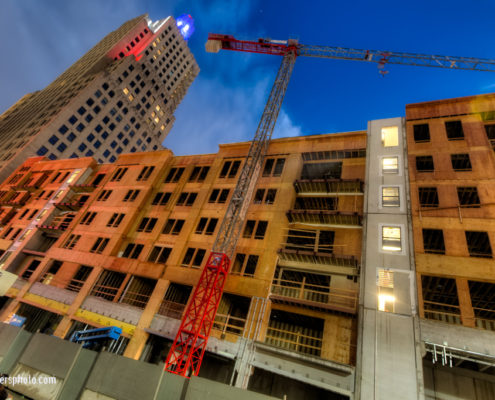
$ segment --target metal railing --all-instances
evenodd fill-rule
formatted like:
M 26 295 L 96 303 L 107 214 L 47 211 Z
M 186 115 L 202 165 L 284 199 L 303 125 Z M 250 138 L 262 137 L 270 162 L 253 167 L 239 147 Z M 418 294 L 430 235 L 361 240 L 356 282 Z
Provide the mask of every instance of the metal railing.
M 150 294 L 145 294 L 128 290 L 124 292 L 119 301 L 121 303 L 127 304 L 130 305 L 143 309 L 145 308 L 151 296 Z
M 460 307 L 459 306 L 423 300 L 424 308 L 424 316 L 425 318 L 439 321 L 454 324 L 462 324 L 461 317 Z
M 182 319 L 182 317 L 186 304 L 179 303 L 171 301 L 165 300 L 163 300 L 157 313 L 161 315 L 176 319 Z
M 281 348 L 301 353 L 320 356 L 322 347 L 323 339 L 318 337 L 304 334 L 301 332 L 302 328 L 297 331 L 290 331 L 272 327 L 268 327 L 265 339 L 265 343 Z
M 301 282 L 281 279 L 275 279 L 272 284 L 271 291 L 273 294 L 294 299 L 302 300 L 340 307 L 355 311 L 357 306 L 357 302 L 358 298 L 357 291 L 353 290 L 334 288 L 330 286 L 318 285 L 308 283 L 304 281 Z
M 229 314 L 221 314 L 217 313 L 215 317 L 213 328 L 217 330 L 221 331 L 222 335 L 226 333 L 231 333 L 240 336 L 243 334 L 246 321 L 246 319 L 244 318 L 235 317 Z

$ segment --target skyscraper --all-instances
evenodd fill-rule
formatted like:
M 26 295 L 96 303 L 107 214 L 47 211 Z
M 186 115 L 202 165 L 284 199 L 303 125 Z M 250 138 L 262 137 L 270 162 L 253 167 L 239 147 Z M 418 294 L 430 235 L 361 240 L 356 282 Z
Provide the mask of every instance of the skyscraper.
M 37 155 L 57 159 L 91 156 L 100 162 L 114 162 L 120 153 L 163 149 L 161 143 L 169 132 L 175 119 L 173 113 L 200 70 L 173 17 L 153 22 L 145 14 L 125 23 L 119 28 L 108 35 L 44 89 L 26 95 L 0 116 L 0 180 L 6 179 L 27 157 Z

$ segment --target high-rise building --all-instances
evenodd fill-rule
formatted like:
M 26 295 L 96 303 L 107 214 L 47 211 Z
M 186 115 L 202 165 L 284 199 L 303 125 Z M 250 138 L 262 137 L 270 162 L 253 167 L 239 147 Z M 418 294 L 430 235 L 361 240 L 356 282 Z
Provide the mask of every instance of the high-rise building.
M 369 121 L 367 131 L 285 138 L 272 141 L 248 210 L 212 331 L 200 376 L 280 398 L 391 399 L 492 399 L 495 392 L 495 277 L 493 270 L 495 155 L 495 94 L 407 105 L 406 117 Z M 0 269 L 19 277 L 0 302 L 0 321 L 22 321 L 23 331 L 0 329 L 0 342 L 10 340 L 15 351 L 0 345 L 0 372 L 29 373 L 25 363 L 48 334 L 67 339 L 76 331 L 107 326 L 121 327 L 123 335 L 108 348 L 129 366 L 132 358 L 137 371 L 164 360 L 213 243 L 249 147 L 249 143 L 221 144 L 218 153 L 175 157 L 170 150 L 120 155 L 114 164 L 97 164 L 92 157 L 51 161 L 41 157 L 27 159 L 0 187 Z M 27 354 L 19 344 L 27 339 L 33 333 Z M 100 392 L 101 385 L 91 384 L 85 390 Z M 108 386 L 118 381 L 106 377 Z
M 93 157 L 101 163 L 115 161 L 120 153 L 157 150 L 164 148 L 161 144 L 173 125 L 175 110 L 200 70 L 172 16 L 153 23 L 145 14 L 127 22 L 108 35 L 44 89 L 26 95 L 0 116 L 0 180 L 4 180 L 29 156 L 45 156 L 52 160 L 79 157 Z

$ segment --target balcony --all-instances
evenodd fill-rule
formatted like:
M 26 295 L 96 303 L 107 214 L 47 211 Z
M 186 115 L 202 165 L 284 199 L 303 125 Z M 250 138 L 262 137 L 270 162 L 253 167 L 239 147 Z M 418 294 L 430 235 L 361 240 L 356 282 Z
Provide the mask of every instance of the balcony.
M 279 257 L 279 265 L 284 266 L 300 268 L 307 268 L 316 269 L 331 273 L 345 275 L 358 275 L 359 264 L 357 259 L 353 256 L 345 255 L 338 255 L 325 252 L 312 251 L 308 250 L 298 250 L 285 248 L 278 251 Z
M 81 207 L 86 203 L 84 202 L 60 202 L 55 204 L 56 208 L 62 211 L 77 211 L 81 209 Z
M 19 208 L 24 206 L 31 196 L 32 195 L 28 192 L 24 192 L 24 194 L 20 194 L 18 193 L 11 197 L 7 199 L 1 201 L 0 204 L 2 206 L 6 206 L 15 208 Z
M 424 317 L 428 319 L 439 321 L 452 324 L 462 324 L 461 319 L 460 308 L 458 305 L 454 305 L 424 300 Z
M 246 318 L 235 317 L 229 314 L 223 314 L 217 313 L 214 321 L 213 328 L 221 332 L 222 338 L 228 333 L 233 334 L 238 336 L 242 336 L 244 331 L 244 327 L 246 322 Z
M 48 234 L 59 236 L 62 232 L 66 231 L 70 224 L 73 220 L 75 218 L 75 214 L 68 214 L 60 215 L 52 219 L 52 221 L 48 224 L 38 225 L 39 229 Z
M 76 193 L 90 193 L 94 191 L 97 187 L 96 185 L 90 184 L 76 184 L 70 186 L 71 190 Z
M 357 290 L 350 290 L 335 288 L 328 285 L 323 285 L 306 282 L 305 276 L 300 281 L 281 279 L 275 279 L 272 284 L 270 298 L 272 302 L 302 306 L 317 310 L 330 310 L 352 314 L 357 313 L 357 307 L 358 295 Z M 310 275 L 316 276 L 314 273 Z
M 355 212 L 342 212 L 334 210 L 308 210 L 294 209 L 287 212 L 287 217 L 290 224 L 300 224 L 314 226 L 320 226 L 342 228 L 350 228 L 357 229 L 361 228 L 362 222 L 362 216 Z
M 323 334 L 324 322 L 322 319 L 310 317 L 298 314 L 289 313 L 277 310 L 272 310 L 269 323 L 265 337 L 265 343 L 280 348 L 300 353 L 316 356 L 321 356 L 323 340 Z
M 320 179 L 299 179 L 294 182 L 294 187 L 297 194 L 301 196 L 308 196 L 353 195 L 363 195 L 364 192 L 363 187 L 363 181 L 358 179 L 337 179 L 324 178 Z

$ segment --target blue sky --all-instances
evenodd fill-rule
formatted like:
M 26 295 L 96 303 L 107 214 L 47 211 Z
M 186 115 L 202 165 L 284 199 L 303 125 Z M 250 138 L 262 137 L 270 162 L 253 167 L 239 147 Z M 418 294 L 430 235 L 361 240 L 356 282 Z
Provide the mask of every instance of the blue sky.
M 251 139 L 256 128 L 280 61 L 280 57 L 233 52 L 206 53 L 203 46 L 208 32 L 232 34 L 241 39 L 268 37 L 275 39 L 298 38 L 300 43 L 434 54 L 495 58 L 493 19 L 495 4 L 494 0 L 446 1 L 442 0 L 406 2 L 398 1 L 313 1 L 287 0 L 283 1 L 211 0 L 197 1 L 165 0 L 3 0 L 1 4 L 0 25 L 2 61 L 0 65 L 0 113 L 24 94 L 44 87 L 109 32 L 131 18 L 147 12 L 153 20 L 189 13 L 195 18 L 196 31 L 189 43 L 202 71 L 191 87 L 176 113 L 177 121 L 165 143 L 176 155 L 216 152 L 219 144 Z M 373 63 L 326 60 L 300 57 L 297 61 L 275 132 L 275 137 L 338 132 L 366 129 L 368 120 L 405 115 L 405 104 L 409 103 L 495 92 L 495 73 L 460 71 L 392 65 L 386 68 L 391 72 L 383 78 Z

